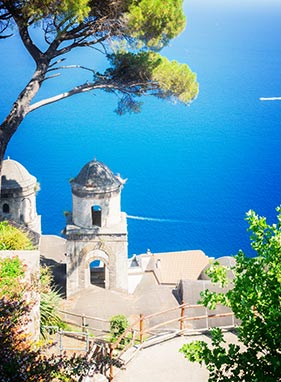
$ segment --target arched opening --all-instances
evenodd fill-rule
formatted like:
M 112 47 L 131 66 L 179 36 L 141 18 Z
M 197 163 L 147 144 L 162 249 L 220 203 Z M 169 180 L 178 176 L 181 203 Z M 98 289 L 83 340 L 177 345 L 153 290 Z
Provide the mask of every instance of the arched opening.
M 101 213 L 102 215 L 102 210 L 100 206 L 96 205 L 92 206 L 92 224 L 95 226 L 101 227 L 101 217 L 102 219 Z
M 10 212 L 10 208 L 8 204 L 6 203 L 4 203 L 2 207 L 2 210 L 4 214 L 9 214 Z
M 84 247 L 80 254 L 84 261 L 81 263 L 85 264 L 80 268 L 81 272 L 79 276 L 83 286 L 83 288 L 87 288 L 93 285 L 107 289 L 109 289 L 110 285 L 109 278 L 110 280 L 110 268 L 109 255 L 104 250 L 98 249 L 92 249 L 92 246 L 96 246 L 96 244 L 89 244 Z
M 106 266 L 102 260 L 95 260 L 89 264 L 90 270 L 90 284 L 98 287 L 105 288 L 106 286 Z

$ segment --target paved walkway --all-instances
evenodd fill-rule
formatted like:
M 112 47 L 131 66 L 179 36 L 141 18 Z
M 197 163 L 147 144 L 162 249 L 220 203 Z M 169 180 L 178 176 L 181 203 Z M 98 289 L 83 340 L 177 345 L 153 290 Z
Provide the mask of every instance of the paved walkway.
M 140 350 L 139 353 L 130 361 L 125 370 L 121 370 L 114 379 L 115 382 L 169 382 L 207 382 L 208 378 L 208 373 L 205 367 L 195 364 L 189 362 L 185 359 L 183 354 L 178 352 L 183 344 L 191 341 L 194 337 L 177 337 L 168 341 Z M 201 339 L 208 340 L 205 336 L 199 336 L 195 339 Z
M 157 285 L 154 278 L 150 274 L 146 274 L 139 286 L 133 295 L 129 295 L 125 293 L 103 289 L 95 286 L 91 286 L 84 290 L 73 295 L 68 299 L 64 301 L 62 309 L 68 311 L 79 314 L 89 316 L 102 318 L 108 320 L 113 316 L 119 314 L 124 314 L 132 323 L 141 314 L 147 315 L 176 307 L 179 305 L 172 292 L 173 287 Z M 174 317 L 169 314 L 164 317 L 163 315 L 161 320 L 164 321 Z M 154 324 L 155 319 L 150 319 L 150 325 Z M 179 313 L 172 313 L 174 315 Z
M 128 364 L 125 370 L 121 370 L 114 379 L 114 382 L 208 382 L 208 372 L 203 364 L 201 367 L 198 363 L 192 363 L 186 360 L 183 354 L 179 352 L 179 350 L 183 344 L 188 343 L 194 340 L 202 340 L 210 344 L 210 339 L 207 335 L 199 334 L 197 335 L 177 337 L 147 348 L 140 350 L 136 356 Z M 225 336 L 226 342 L 237 343 L 237 337 L 232 332 L 225 332 Z

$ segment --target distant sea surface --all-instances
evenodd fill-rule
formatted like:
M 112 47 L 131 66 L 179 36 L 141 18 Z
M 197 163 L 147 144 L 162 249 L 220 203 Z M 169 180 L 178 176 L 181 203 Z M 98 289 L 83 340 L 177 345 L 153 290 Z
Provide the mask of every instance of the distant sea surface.
M 71 209 L 71 191 L 69 180 L 78 174 L 83 165 L 94 158 L 107 164 L 112 170 L 128 180 L 122 192 L 122 210 L 128 214 L 129 256 L 147 251 L 160 252 L 193 249 L 202 249 L 207 255 L 216 257 L 236 254 L 239 248 L 251 255 L 245 213 L 252 208 L 260 215 L 267 216 L 270 223 L 275 222 L 276 208 L 281 202 L 281 101 L 261 101 L 260 97 L 281 97 L 281 4 L 279 0 L 189 0 L 184 3 L 187 20 L 187 29 L 162 52 L 169 58 L 188 63 L 197 74 L 200 85 L 200 95 L 190 106 L 175 105 L 149 97 L 145 97 L 141 114 L 118 117 L 113 111 L 116 106 L 115 96 L 97 92 L 79 96 L 40 109 L 29 115 L 22 124 L 10 143 L 7 155 L 23 164 L 40 181 L 41 189 L 38 195 L 37 209 L 42 216 L 43 233 L 59 235 L 65 224 L 63 212 Z M 0 84 L 1 88 L 0 117 L 4 118 L 16 96 L 29 79 L 34 67 L 17 38 L 0 41 Z M 69 71 L 58 79 L 51 79 L 45 83 L 38 99 L 68 89 L 87 75 Z M 89 58 L 101 68 L 104 62 L 82 51 L 68 57 L 67 64 L 86 63 Z

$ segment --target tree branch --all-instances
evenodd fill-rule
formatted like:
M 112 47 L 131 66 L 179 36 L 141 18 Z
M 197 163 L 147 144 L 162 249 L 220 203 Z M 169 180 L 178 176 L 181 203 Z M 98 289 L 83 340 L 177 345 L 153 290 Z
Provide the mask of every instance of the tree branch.
M 20 18 L 14 16 L 14 19 L 18 27 L 19 33 L 22 41 L 25 47 L 31 56 L 37 64 L 38 64 L 40 57 L 41 59 L 42 54 L 41 50 L 34 44 L 30 36 L 27 26 L 24 25 L 24 21 Z
M 108 39 L 108 37 L 109 36 L 105 35 L 100 38 L 95 40 L 86 41 L 80 42 L 82 41 L 75 41 L 71 44 L 62 48 L 59 50 L 57 50 L 56 56 L 62 55 L 67 53 L 74 49 L 74 48 L 81 47 L 92 47 L 93 45 L 100 44 Z
M 47 72 L 59 70 L 64 69 L 82 69 L 88 71 L 89 71 L 95 75 L 96 75 L 96 71 L 93 69 L 80 65 L 76 64 L 78 65 L 66 65 L 55 67 L 48 69 L 48 71 Z
M 50 63 L 49 68 L 51 68 L 60 63 L 66 60 L 66 58 L 62 58 L 60 59 L 59 59 L 51 64 Z M 52 69 L 48 69 L 47 72 L 50 70 Z
M 155 89 L 155 84 L 150 84 L 150 86 L 145 82 L 139 82 L 127 84 L 107 83 L 94 83 L 86 83 L 82 85 L 77 86 L 66 92 L 61 93 L 52 97 L 44 99 L 33 104 L 29 105 L 29 113 L 43 106 L 57 102 L 63 99 L 65 99 L 77 94 L 85 93 L 93 90 L 104 89 L 111 91 L 117 90 L 117 91 L 129 94 L 133 94 L 142 95 L 146 91 Z

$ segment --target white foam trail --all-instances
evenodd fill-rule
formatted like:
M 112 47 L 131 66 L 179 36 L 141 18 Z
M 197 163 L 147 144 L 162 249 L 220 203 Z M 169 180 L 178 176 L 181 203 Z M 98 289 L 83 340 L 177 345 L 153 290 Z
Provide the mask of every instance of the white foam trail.
M 137 220 L 149 221 L 160 222 L 169 222 L 173 223 L 184 222 L 181 220 L 175 219 L 157 218 L 148 217 L 138 216 L 127 215 L 127 218 Z
M 274 101 L 278 100 L 276 101 L 281 101 L 281 97 L 260 97 L 260 99 L 259 97 L 260 101 Z

